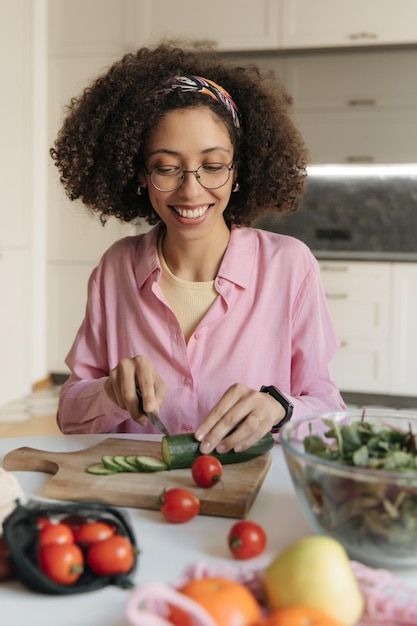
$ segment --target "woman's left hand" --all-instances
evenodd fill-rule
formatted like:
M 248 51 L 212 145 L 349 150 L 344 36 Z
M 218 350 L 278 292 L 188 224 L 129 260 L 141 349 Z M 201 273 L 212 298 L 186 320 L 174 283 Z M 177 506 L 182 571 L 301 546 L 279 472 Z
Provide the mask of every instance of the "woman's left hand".
M 256 391 L 242 384 L 237 383 L 230 387 L 196 430 L 195 435 L 196 439 L 201 442 L 200 451 L 204 454 L 208 454 L 215 449 L 219 454 L 233 449 L 237 451 L 245 450 L 256 443 L 261 437 L 271 430 L 273 426 L 281 421 L 285 415 L 285 409 L 280 403 L 268 394 Z

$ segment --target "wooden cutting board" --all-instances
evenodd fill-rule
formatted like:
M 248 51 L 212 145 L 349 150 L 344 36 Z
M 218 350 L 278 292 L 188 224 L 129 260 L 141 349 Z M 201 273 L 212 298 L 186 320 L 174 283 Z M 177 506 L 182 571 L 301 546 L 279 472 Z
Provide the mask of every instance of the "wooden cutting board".
M 158 499 L 163 490 L 174 487 L 188 488 L 199 496 L 201 503 L 201 514 L 227 517 L 244 518 L 249 511 L 257 495 L 271 464 L 272 456 L 271 452 L 243 463 L 224 465 L 222 482 L 209 489 L 197 488 L 192 478 L 190 469 L 185 469 L 148 473 L 122 473 L 105 476 L 92 475 L 85 471 L 88 466 L 101 461 L 102 455 L 148 455 L 162 460 L 161 443 L 158 441 L 143 441 L 135 439 L 107 438 L 95 446 L 72 452 L 50 452 L 27 447 L 22 447 L 9 452 L 3 459 L 3 469 L 15 471 L 40 471 L 54 475 L 46 483 L 43 495 L 57 500 L 94 501 L 119 506 L 148 509 L 159 509 Z

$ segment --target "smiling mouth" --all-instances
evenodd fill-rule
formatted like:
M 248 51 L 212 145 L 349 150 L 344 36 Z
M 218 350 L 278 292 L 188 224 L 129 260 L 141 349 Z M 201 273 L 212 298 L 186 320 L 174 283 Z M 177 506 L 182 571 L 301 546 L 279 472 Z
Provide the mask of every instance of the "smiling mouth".
M 172 207 L 178 215 L 184 218 L 192 219 L 200 217 L 209 209 L 211 205 L 207 205 L 193 209 L 185 209 L 173 206 Z

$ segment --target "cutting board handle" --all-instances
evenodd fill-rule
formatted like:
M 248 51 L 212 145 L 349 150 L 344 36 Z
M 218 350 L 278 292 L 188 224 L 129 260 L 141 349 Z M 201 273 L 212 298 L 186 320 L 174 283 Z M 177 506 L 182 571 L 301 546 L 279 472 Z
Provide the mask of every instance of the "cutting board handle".
M 62 457 L 62 453 L 47 452 L 28 447 L 22 447 L 17 449 L 13 450 L 6 454 L 3 460 L 3 466 L 5 470 L 12 471 L 27 471 L 29 467 L 31 471 L 38 471 L 52 474 L 56 474 L 59 468 L 59 461 Z

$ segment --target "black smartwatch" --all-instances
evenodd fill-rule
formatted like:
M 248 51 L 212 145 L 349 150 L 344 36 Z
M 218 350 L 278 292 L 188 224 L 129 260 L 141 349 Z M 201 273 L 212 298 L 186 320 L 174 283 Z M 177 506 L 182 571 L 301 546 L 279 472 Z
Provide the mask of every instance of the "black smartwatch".
M 260 388 L 260 392 L 269 394 L 283 406 L 285 410 L 285 415 L 283 419 L 276 425 L 271 429 L 270 433 L 277 433 L 284 424 L 289 421 L 292 415 L 293 411 L 293 406 L 282 394 L 276 387 L 271 385 L 272 386 L 263 386 Z

